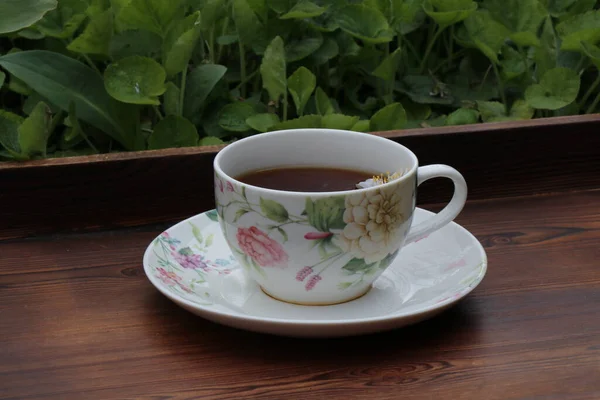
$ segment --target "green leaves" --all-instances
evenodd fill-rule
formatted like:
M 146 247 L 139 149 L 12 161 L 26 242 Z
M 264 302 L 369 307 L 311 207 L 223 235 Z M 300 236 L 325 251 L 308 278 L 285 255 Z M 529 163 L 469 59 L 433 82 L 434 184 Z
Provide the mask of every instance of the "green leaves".
M 51 115 L 49 107 L 44 102 L 39 102 L 34 108 L 28 118 L 24 119 L 14 114 L 0 110 L 0 143 L 14 159 L 30 159 L 37 156 L 45 156 L 51 121 Z
M 32 25 L 43 17 L 45 13 L 57 7 L 57 0 L 3 0 L 0 5 L 0 34 L 14 32 Z
M 250 6 L 248 0 L 232 0 L 233 8 L 233 17 L 238 35 L 239 39 L 242 43 L 246 43 L 251 44 L 260 38 L 264 32 L 264 27 L 263 25 L 254 11 Z M 282 47 L 283 49 L 283 42 Z
M 401 103 L 393 103 L 387 106 L 386 106 L 374 114 L 370 121 L 370 130 L 374 132 L 401 129 L 403 128 L 407 121 L 406 111 L 405 110 Z
M 199 139 L 197 131 L 194 125 L 188 120 L 182 117 L 171 115 L 161 120 L 155 127 L 148 139 L 148 149 L 158 149 L 176 147 L 185 147 L 197 145 Z
M 351 4 L 342 8 L 335 13 L 335 20 L 341 29 L 351 35 L 369 43 L 381 43 L 390 42 L 393 38 L 393 32 L 390 28 L 387 20 L 383 14 L 378 9 L 369 7 L 363 4 Z
M 487 57 L 493 62 L 499 64 L 498 54 L 510 32 L 507 28 L 494 20 L 489 12 L 485 11 L 478 11 L 473 13 L 470 17 L 465 20 L 465 26 L 470 37 L 475 46 Z
M 316 17 L 322 15 L 326 10 L 326 8 L 317 5 L 309 1 L 301 0 L 289 11 L 280 17 L 280 19 L 302 19 Z
M 466 108 L 461 108 L 449 114 L 446 120 L 446 125 L 450 126 L 457 125 L 462 125 L 473 124 L 479 121 L 479 113 L 477 110 Z M 502 106 L 502 112 L 504 109 L 503 104 L 499 104 Z
M 259 113 L 261 114 L 256 114 L 246 118 L 246 124 L 251 128 L 259 132 L 266 132 L 279 123 L 279 118 L 277 115 L 270 113 Z
M 104 85 L 107 91 L 113 98 L 126 103 L 160 105 L 158 97 L 165 92 L 165 80 L 166 76 L 165 71 L 160 64 L 150 58 L 138 56 L 132 56 L 110 64 L 106 69 L 104 73 Z
M 164 37 L 173 21 L 183 14 L 180 0 L 167 1 L 161 0 L 131 0 L 123 6 L 117 16 L 117 22 L 122 29 L 120 30 L 131 29 L 139 29 L 151 31 L 159 35 Z
M 261 197 L 259 205 L 262 212 L 266 217 L 276 222 L 281 223 L 285 222 L 289 220 L 289 216 L 287 210 L 279 203 L 273 200 L 265 199 Z
M 113 15 L 112 10 L 109 9 L 94 16 L 81 35 L 80 35 L 67 46 L 67 49 L 75 52 L 88 54 L 109 55 L 110 49 L 110 44 L 114 29 L 113 24 Z
M 580 86 L 580 79 L 578 75 L 575 71 L 565 68 L 555 68 L 546 72 L 542 78 L 539 84 L 534 84 L 528 87 L 525 93 L 525 99 L 530 106 L 537 109 L 543 109 L 556 110 L 566 106 L 574 101 L 578 94 Z
M 80 118 L 95 127 L 103 131 L 118 141 L 126 148 L 133 148 L 133 141 L 129 138 L 124 121 L 117 111 L 118 105 L 105 91 L 102 78 L 90 68 L 75 60 L 57 53 L 39 50 L 17 52 L 0 57 L 0 65 L 12 74 L 22 80 L 33 89 L 54 104 L 64 110 L 68 110 L 70 102 L 74 102 Z
M 221 65 L 211 64 L 205 64 L 197 67 L 188 75 L 185 91 L 185 99 L 183 107 L 183 115 L 191 119 L 195 113 L 197 113 L 204 104 L 205 101 L 216 85 L 225 75 L 227 68 Z
M 423 3 L 423 8 L 427 15 L 433 19 L 442 28 L 452 25 L 464 20 L 477 9 L 477 3 L 470 0 L 425 0 Z
M 308 198 L 306 199 L 304 212 L 307 215 L 309 224 L 317 230 L 321 232 L 330 232 L 331 230 L 342 229 L 344 228 L 345 224 L 343 220 L 343 216 L 345 209 L 345 201 L 343 196 L 331 196 L 333 197 L 321 198 L 313 201 L 312 199 Z
M 532 118 L 533 114 L 533 110 L 524 100 L 518 100 L 513 105 L 509 113 L 506 114 L 504 104 L 497 102 L 481 101 L 477 101 L 478 108 L 483 122 L 497 122 L 519 120 L 524 120 Z
M 542 4 L 539 0 L 484 0 L 483 7 L 489 10 L 494 19 L 502 24 L 510 31 L 509 36 L 511 40 L 520 46 L 539 46 L 540 42 L 537 36 L 537 31 L 547 14 L 547 12 Z
M 164 62 L 165 70 L 168 76 L 172 76 L 183 71 L 187 66 L 197 41 L 201 33 L 201 24 L 200 13 L 196 12 L 185 19 L 182 25 L 177 25 L 173 27 L 169 33 L 169 43 Z
M 219 113 L 218 122 L 219 126 L 228 131 L 237 132 L 245 132 L 251 128 L 245 121 L 256 113 L 254 109 L 250 104 L 242 102 L 227 104 Z
M 580 50 L 580 43 L 583 42 L 597 43 L 600 39 L 600 10 L 593 11 L 590 11 L 583 14 L 576 15 L 557 25 L 556 30 L 561 38 L 562 39 L 561 50 L 574 51 Z
M 316 77 L 311 71 L 304 67 L 300 67 L 288 78 L 287 85 L 296 107 L 298 115 L 302 116 L 305 107 L 310 97 L 316 86 Z
M 285 95 L 287 90 L 286 71 L 286 66 L 283 40 L 277 35 L 268 46 L 265 51 L 262 62 L 260 66 L 260 71 L 263 83 L 263 87 L 267 90 L 271 101 L 278 102 L 280 97 Z

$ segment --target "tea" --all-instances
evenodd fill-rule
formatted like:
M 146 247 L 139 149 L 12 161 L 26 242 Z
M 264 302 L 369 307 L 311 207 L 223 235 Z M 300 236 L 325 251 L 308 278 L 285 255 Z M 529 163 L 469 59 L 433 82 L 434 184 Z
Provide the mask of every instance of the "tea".
M 357 184 L 371 178 L 376 174 L 369 172 L 358 170 L 339 168 L 310 166 L 312 167 L 279 167 L 248 172 L 235 179 L 247 184 L 269 189 L 300 192 L 324 192 L 352 190 L 357 189 Z

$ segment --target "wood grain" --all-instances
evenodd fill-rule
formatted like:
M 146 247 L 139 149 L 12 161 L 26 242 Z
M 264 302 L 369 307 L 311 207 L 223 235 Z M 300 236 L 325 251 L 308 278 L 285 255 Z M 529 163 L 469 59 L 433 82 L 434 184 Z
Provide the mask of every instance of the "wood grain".
M 34 161 L 22 164 L 0 163 L 0 239 L 24 237 L 60 232 L 79 232 L 175 221 L 212 208 L 214 204 L 212 185 L 212 162 L 218 147 L 178 149 L 81 157 L 67 159 Z M 600 115 L 592 115 L 536 120 L 378 133 L 406 145 L 416 153 L 422 165 L 440 163 L 452 165 L 463 173 L 469 185 L 469 199 L 478 199 L 505 197 L 588 189 L 600 187 Z M 434 180 L 423 185 L 419 195 L 420 204 L 444 201 L 451 195 L 448 182 Z
M 140 262 L 145 247 L 166 225 L 162 224 L 106 231 L 0 241 L 0 397 L 7 399 L 283 399 L 347 398 L 352 399 L 568 399 L 600 399 L 600 190 L 537 196 L 471 201 L 457 220 L 480 239 L 489 255 L 488 276 L 470 296 L 438 317 L 408 328 L 369 336 L 330 340 L 300 340 L 250 333 L 210 323 L 179 308 L 156 291 L 144 276 Z

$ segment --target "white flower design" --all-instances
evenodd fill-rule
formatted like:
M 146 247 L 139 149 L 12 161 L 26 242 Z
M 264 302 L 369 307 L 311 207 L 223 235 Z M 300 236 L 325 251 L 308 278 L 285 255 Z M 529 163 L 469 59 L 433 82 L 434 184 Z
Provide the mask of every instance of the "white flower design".
M 405 215 L 403 214 L 402 199 L 398 191 L 398 186 L 395 185 L 387 188 L 380 188 L 370 191 L 363 191 L 347 196 L 345 203 L 346 208 L 343 217 L 346 226 L 337 238 L 338 245 L 345 251 L 351 252 L 354 257 L 364 259 L 367 264 L 378 262 L 397 250 L 400 246 L 402 239 L 400 227 L 405 220 Z

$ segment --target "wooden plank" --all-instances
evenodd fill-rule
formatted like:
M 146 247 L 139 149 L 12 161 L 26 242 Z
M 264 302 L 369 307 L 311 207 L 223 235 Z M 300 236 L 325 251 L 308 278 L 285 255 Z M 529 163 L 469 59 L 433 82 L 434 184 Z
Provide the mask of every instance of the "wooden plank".
M 214 207 L 212 167 L 216 147 L 210 149 L 194 148 L 80 157 L 69 159 L 35 161 L 17 165 L 8 163 L 0 164 L 0 239 L 31 236 L 53 232 L 84 231 L 178 220 Z M 568 190 L 581 190 L 600 187 L 600 115 L 592 115 L 456 127 L 432 128 L 399 132 L 386 132 L 380 134 L 406 145 L 416 153 L 422 164 L 445 163 L 454 166 L 464 174 L 470 187 L 469 199 L 477 199 L 547 193 Z M 444 201 L 449 197 L 450 187 L 446 181 L 424 183 L 419 195 L 419 204 Z
M 0 241 L 0 355 L 0 397 L 17 399 L 116 398 L 232 399 L 331 398 L 368 399 L 419 399 L 428 398 L 505 400 L 518 399 L 600 399 L 600 275 L 597 270 L 600 253 L 600 190 L 539 196 L 469 201 L 458 221 L 475 234 L 487 249 L 489 261 L 488 275 L 475 291 L 455 307 L 436 318 L 408 328 L 370 336 L 331 340 L 299 340 L 250 333 L 213 324 L 180 309 L 152 287 L 142 272 L 141 259 L 145 247 L 165 227 L 161 225 L 100 232 Z

